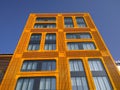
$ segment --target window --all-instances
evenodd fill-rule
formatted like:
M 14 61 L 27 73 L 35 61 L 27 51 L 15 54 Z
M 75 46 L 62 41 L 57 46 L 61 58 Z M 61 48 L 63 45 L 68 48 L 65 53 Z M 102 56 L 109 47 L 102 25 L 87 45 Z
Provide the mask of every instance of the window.
M 28 47 L 28 50 L 38 50 L 40 46 L 40 44 L 41 34 L 32 34 L 30 40 Z
M 38 23 L 34 25 L 34 28 L 56 28 L 56 24 L 54 23 L 48 23 L 40 24 L 42 23 Z
M 29 60 L 31 61 L 25 60 L 27 61 L 24 61 L 22 66 L 21 71 L 49 71 L 57 69 L 56 68 L 56 61 L 54 60 L 41 60 L 37 61 L 39 60 L 35 61 Z
M 99 60 L 101 59 L 89 59 L 89 62 L 90 70 L 92 73 L 92 74 L 96 88 L 96 90 L 112 90 L 112 87 L 109 80 L 106 72 L 101 61 Z
M 87 26 L 83 17 L 76 17 L 76 19 L 78 27 L 87 27 Z
M 86 78 L 86 75 L 84 71 L 83 65 L 81 60 L 76 59 L 72 60 L 74 59 L 70 60 L 69 65 L 70 63 L 70 70 L 71 78 L 72 90 L 88 90 L 88 86 Z
M 64 23 L 66 28 L 74 27 L 73 22 L 71 17 L 65 17 L 64 19 Z
M 44 49 L 47 50 L 55 50 L 56 48 L 56 34 L 46 34 L 45 46 Z
M 36 77 L 30 78 L 32 77 L 28 78 L 19 78 L 17 82 L 15 90 L 56 90 L 56 81 L 55 77 Z
M 96 48 L 93 42 L 68 42 L 67 44 L 68 50 L 95 50 Z
M 54 17 L 40 17 L 36 18 L 36 21 L 40 22 L 41 21 L 56 21 L 56 18 Z
M 67 33 L 66 35 L 67 39 L 90 39 L 91 37 L 90 33 Z

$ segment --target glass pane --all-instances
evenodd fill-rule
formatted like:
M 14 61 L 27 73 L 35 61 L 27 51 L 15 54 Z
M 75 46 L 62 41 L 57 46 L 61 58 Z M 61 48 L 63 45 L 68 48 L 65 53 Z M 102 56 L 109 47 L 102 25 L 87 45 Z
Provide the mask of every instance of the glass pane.
M 76 77 L 77 87 L 78 89 L 76 90 L 83 90 L 83 88 L 80 77 Z
M 105 85 L 106 86 L 106 90 L 112 90 L 112 86 L 111 86 L 109 81 L 107 77 L 102 77 Z
M 99 69 L 99 71 L 103 71 L 104 70 L 102 64 L 99 60 L 97 60 L 97 64 Z
M 52 70 L 55 70 L 56 68 L 56 62 L 54 61 L 52 61 Z
M 32 62 L 28 62 L 28 66 L 27 69 L 28 71 L 32 69 L 32 65 L 33 63 Z
M 102 77 L 98 77 L 97 76 L 100 87 L 101 88 L 104 90 L 106 90 L 105 87 L 104 83 L 102 79 Z
M 42 62 L 42 66 L 41 70 L 46 70 L 47 63 L 46 62 Z
M 28 63 L 27 62 L 23 62 L 22 71 L 27 70 L 27 65 Z
M 34 80 L 35 79 L 30 79 L 29 82 L 28 89 L 26 90 L 33 90 Z
M 29 90 L 27 89 L 28 85 L 28 80 L 30 79 L 24 79 L 23 86 L 22 85 L 22 90 Z
M 78 63 L 79 69 L 80 71 L 84 71 L 83 66 L 81 61 L 79 59 Z
M 74 65 L 75 71 L 79 71 L 79 69 L 77 61 L 76 60 L 72 62 L 74 62 Z
M 45 44 L 45 50 L 49 50 L 49 44 Z
M 47 70 L 51 70 L 52 66 L 51 68 L 51 62 L 49 61 L 47 61 Z
M 39 90 L 44 90 L 45 89 L 46 81 L 45 83 L 45 78 L 41 78 L 40 81 Z
M 93 77 L 95 86 L 96 86 L 96 90 L 100 90 L 100 86 L 98 81 L 97 78 L 98 77 Z
M 50 90 L 50 78 L 46 78 L 46 85 L 45 89 L 48 90 Z
M 74 69 L 74 65 L 73 61 L 70 61 L 70 71 L 76 71 Z
M 72 89 L 73 90 L 77 90 L 76 80 L 75 77 L 71 77 Z
M 23 79 L 19 79 L 17 83 L 16 88 L 15 90 L 21 90 L 23 83 Z
M 52 44 L 49 44 L 49 50 L 52 50 Z
M 89 61 L 90 69 L 92 71 L 94 71 L 94 67 L 93 66 L 92 61 Z
M 37 70 L 37 61 L 35 61 L 34 63 L 33 61 L 32 70 Z
M 88 50 L 87 46 L 84 42 L 82 45 L 83 45 L 83 49 L 86 50 Z
M 51 90 L 56 90 L 56 79 L 55 78 L 51 78 Z
M 94 60 L 93 63 L 94 71 L 99 71 L 97 64 L 96 60 L 95 62 Z
M 85 77 L 81 77 L 82 83 L 84 89 L 82 90 L 88 90 L 88 87 L 87 82 Z

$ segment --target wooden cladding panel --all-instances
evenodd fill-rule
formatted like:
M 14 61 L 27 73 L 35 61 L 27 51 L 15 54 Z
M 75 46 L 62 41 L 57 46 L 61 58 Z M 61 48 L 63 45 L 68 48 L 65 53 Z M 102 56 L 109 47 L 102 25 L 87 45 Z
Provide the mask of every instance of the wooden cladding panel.
M 89 28 L 94 29 L 95 27 L 89 16 L 85 16 L 85 20 L 86 20 L 89 27 Z
M 59 73 L 59 90 L 70 90 L 69 80 L 70 80 L 68 76 L 69 71 L 67 70 L 69 70 L 67 65 L 67 61 L 66 58 L 62 57 L 60 57 L 58 61 L 58 63 L 59 67 L 58 65 Z
M 120 76 L 118 71 L 115 65 L 112 60 L 108 55 L 107 57 L 103 57 L 104 59 L 105 64 L 107 67 L 111 77 L 112 77 L 112 79 L 116 87 L 116 90 L 119 90 L 120 88 Z
M 29 38 L 29 33 L 25 32 L 24 32 L 21 38 L 21 39 L 18 44 L 16 51 L 16 53 L 20 54 L 21 53 L 25 50 L 27 42 L 29 42 L 28 39 L 29 41 L 28 36 Z
M 104 41 L 103 43 L 99 35 L 96 31 L 93 31 L 92 34 L 94 36 L 92 36 L 94 39 L 100 51 L 106 51 L 106 49 L 104 43 Z
M 47 58 L 58 57 L 58 52 L 54 52 L 50 51 L 51 52 L 47 51 L 49 52 L 24 52 L 22 57 L 25 58 Z

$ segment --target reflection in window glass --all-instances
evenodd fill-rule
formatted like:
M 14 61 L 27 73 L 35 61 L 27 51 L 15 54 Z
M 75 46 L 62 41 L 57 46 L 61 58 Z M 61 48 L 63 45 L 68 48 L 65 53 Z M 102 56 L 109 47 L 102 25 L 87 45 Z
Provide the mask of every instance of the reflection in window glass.
M 53 33 L 49 34 L 46 34 L 45 46 L 44 49 L 47 50 L 55 50 L 56 48 L 56 34 L 51 34 Z
M 39 23 L 38 25 L 38 23 L 34 25 L 34 28 L 56 28 L 56 24 L 54 23 L 47 23 L 43 24 Z
M 24 61 L 22 66 L 21 71 L 46 71 L 55 70 L 56 68 L 56 61 L 54 60 L 47 60 L 41 61 L 43 60 L 35 61 L 29 60 L 31 61 L 25 60 L 27 61 Z
M 32 34 L 29 42 L 28 49 L 29 50 L 38 50 L 40 46 L 40 44 L 41 34 Z
M 64 23 L 66 28 L 74 27 L 73 22 L 71 17 L 65 17 L 64 19 Z
M 70 67 L 71 78 L 72 90 L 88 90 L 88 86 L 87 82 L 86 77 L 83 66 L 82 61 L 78 59 L 72 59 L 69 61 Z
M 38 22 L 43 21 L 56 21 L 56 18 L 54 17 L 40 17 L 36 18 L 37 23 Z
M 67 33 L 66 35 L 67 39 L 90 39 L 91 37 L 92 36 L 88 33 Z
M 87 27 L 87 26 L 83 17 L 76 17 L 76 22 L 77 20 L 78 27 Z
M 56 90 L 56 79 L 53 77 L 41 77 L 33 78 L 35 77 L 31 78 L 22 78 L 18 79 L 15 90 Z
M 112 90 L 112 87 L 106 72 L 100 59 L 89 59 L 89 63 L 90 69 L 92 73 L 93 78 L 95 86 L 96 86 L 96 90 L 102 90 L 100 89 L 105 90 Z M 99 73 L 99 74 L 98 75 L 98 73 Z
M 68 42 L 67 44 L 68 50 L 95 50 L 96 48 L 93 42 Z

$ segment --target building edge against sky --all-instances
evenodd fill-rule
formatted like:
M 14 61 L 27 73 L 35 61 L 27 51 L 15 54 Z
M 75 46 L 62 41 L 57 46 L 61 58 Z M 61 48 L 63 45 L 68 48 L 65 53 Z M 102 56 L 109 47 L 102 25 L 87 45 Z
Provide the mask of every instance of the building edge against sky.
M 0 86 L 0 90 L 21 90 L 21 88 L 25 90 L 29 90 L 30 87 L 32 89 L 30 90 L 46 89 L 51 90 L 49 89 L 56 90 L 72 90 L 72 88 L 78 90 L 88 90 L 88 89 L 92 90 L 102 88 L 108 90 L 112 89 L 119 90 L 120 88 L 120 74 L 110 53 L 105 44 L 94 23 L 89 13 L 45 13 L 32 13 L 29 17 L 22 34 L 14 53 L 11 60 L 5 75 Z

